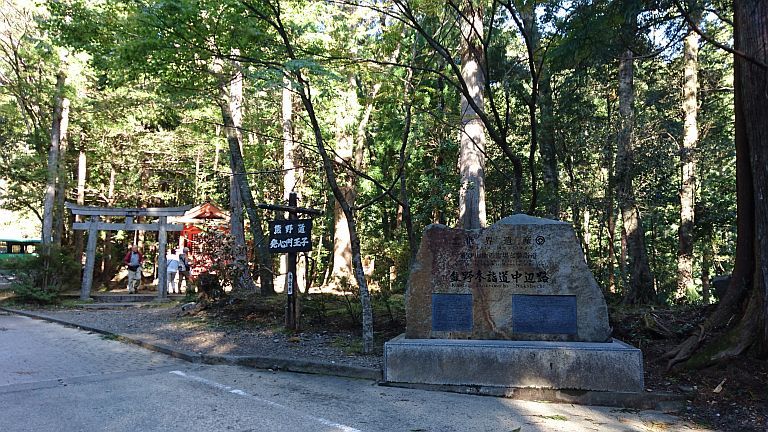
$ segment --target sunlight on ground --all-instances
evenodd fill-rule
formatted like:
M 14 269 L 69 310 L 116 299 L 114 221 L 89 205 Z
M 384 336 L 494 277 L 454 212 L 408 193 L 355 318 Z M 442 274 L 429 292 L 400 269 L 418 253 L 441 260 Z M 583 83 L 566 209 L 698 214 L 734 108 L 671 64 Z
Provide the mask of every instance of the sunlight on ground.
M 636 432 L 680 431 L 697 431 L 701 432 L 709 430 L 687 424 L 673 416 L 659 412 L 617 408 L 548 403 L 513 400 L 502 400 L 511 409 L 521 413 L 526 420 L 526 425 L 537 431 L 571 431 L 580 430 Z M 523 426 L 520 431 L 530 430 Z
M 201 333 L 185 337 L 182 340 L 185 345 L 193 347 L 192 351 L 210 354 L 217 354 L 221 355 L 230 353 L 237 348 L 237 344 L 230 342 L 225 343 L 221 342 L 227 337 L 226 333 L 209 330 L 202 331 L 201 326 L 197 323 L 189 322 L 184 323 L 168 324 L 158 327 L 158 330 L 172 333 L 180 327 L 192 330 L 201 329 Z M 149 334 L 145 334 L 137 335 L 142 338 L 163 341 L 164 337 L 155 333 Z
M 216 354 L 221 355 L 230 353 L 237 348 L 237 345 L 233 343 L 221 343 L 221 339 L 223 339 L 224 335 L 213 335 L 209 334 L 205 335 L 204 334 L 187 337 L 183 339 L 185 343 L 195 346 L 195 351 L 200 352 L 206 352 L 210 354 Z

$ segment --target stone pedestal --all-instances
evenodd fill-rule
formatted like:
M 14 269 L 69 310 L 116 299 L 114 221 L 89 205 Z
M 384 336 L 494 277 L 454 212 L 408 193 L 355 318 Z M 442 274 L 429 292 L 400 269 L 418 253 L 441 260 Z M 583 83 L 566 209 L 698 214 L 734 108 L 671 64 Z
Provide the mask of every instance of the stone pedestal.
M 442 386 L 480 386 L 496 388 L 528 388 L 561 389 L 629 393 L 642 392 L 644 387 L 642 360 L 642 354 L 640 350 L 615 339 L 606 343 L 491 340 L 411 339 L 407 339 L 402 335 L 384 344 L 384 381 L 391 383 L 403 383 Z

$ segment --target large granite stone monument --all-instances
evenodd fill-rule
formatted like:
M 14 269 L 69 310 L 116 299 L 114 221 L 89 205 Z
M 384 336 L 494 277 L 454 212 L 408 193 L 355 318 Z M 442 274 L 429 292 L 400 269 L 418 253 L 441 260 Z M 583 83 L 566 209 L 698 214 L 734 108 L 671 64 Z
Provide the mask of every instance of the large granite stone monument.
M 406 333 L 385 344 L 385 382 L 448 386 L 484 386 L 510 388 L 539 388 L 623 392 L 639 392 L 643 389 L 642 356 L 639 350 L 611 338 L 606 304 L 599 286 L 586 264 L 580 244 L 569 223 L 514 214 L 483 230 L 461 230 L 433 224 L 426 228 L 409 280 L 406 297 Z

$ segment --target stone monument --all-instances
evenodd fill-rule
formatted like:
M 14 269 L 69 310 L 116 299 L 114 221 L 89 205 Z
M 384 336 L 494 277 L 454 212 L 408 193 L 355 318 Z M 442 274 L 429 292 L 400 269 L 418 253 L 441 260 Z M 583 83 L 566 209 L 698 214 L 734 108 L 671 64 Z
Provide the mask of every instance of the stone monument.
M 424 385 L 578 390 L 604 392 L 640 392 L 643 388 L 642 355 L 639 350 L 611 337 L 606 304 L 600 288 L 585 261 L 583 251 L 572 227 L 568 223 L 522 215 L 512 215 L 483 230 L 459 230 L 440 225 L 429 225 L 425 230 L 418 254 L 412 268 L 406 295 L 406 333 L 385 344 L 384 378 L 386 382 Z

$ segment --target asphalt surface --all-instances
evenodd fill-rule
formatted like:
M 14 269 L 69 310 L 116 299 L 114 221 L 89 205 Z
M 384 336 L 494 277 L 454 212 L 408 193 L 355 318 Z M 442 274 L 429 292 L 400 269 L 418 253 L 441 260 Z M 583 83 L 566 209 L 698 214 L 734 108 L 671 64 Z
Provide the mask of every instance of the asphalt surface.
M 0 431 L 56 431 L 379 431 L 607 431 L 692 430 L 672 416 L 655 412 L 510 400 L 499 398 L 383 387 L 370 380 L 259 370 L 238 366 L 196 364 L 114 340 L 107 336 L 66 327 L 58 324 L 0 312 Z

